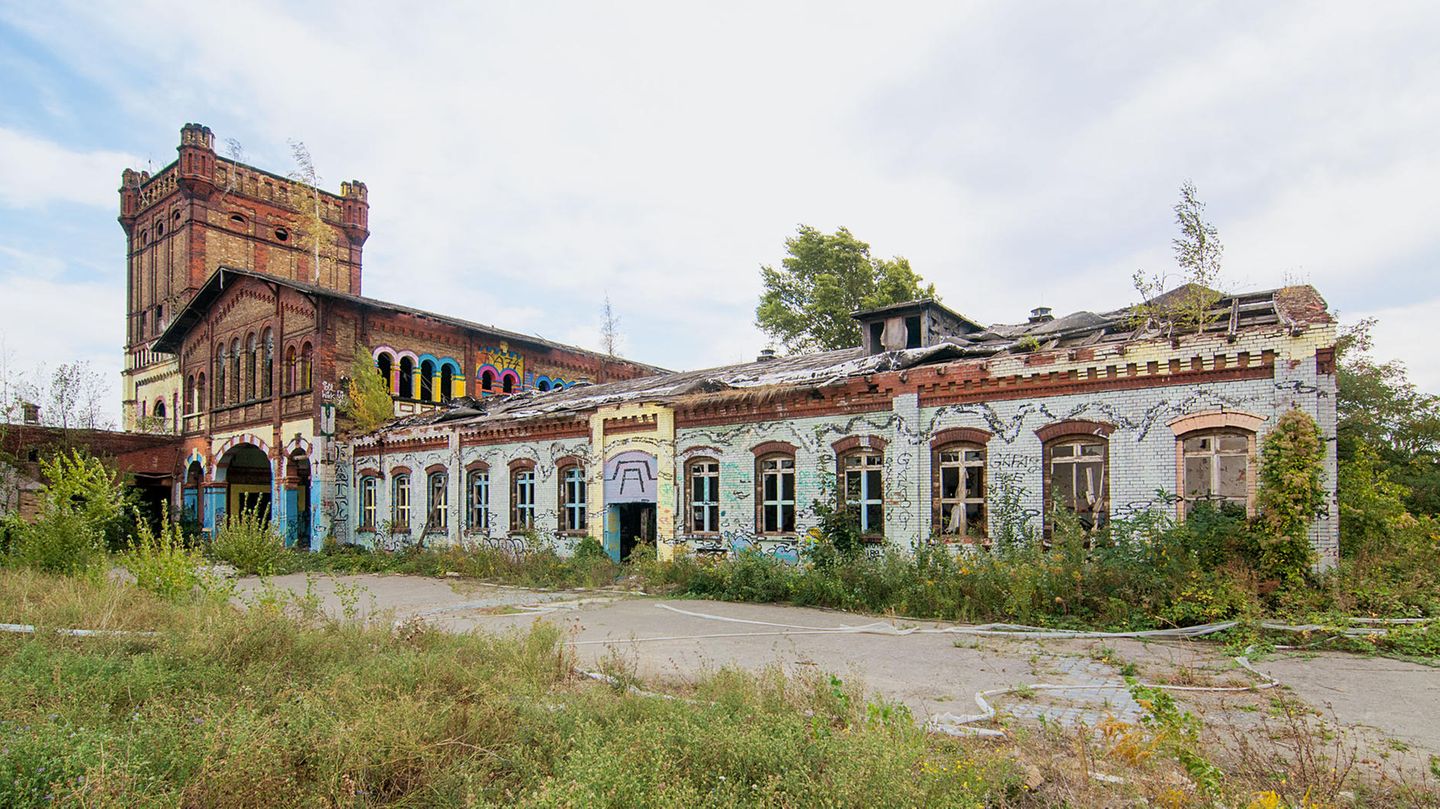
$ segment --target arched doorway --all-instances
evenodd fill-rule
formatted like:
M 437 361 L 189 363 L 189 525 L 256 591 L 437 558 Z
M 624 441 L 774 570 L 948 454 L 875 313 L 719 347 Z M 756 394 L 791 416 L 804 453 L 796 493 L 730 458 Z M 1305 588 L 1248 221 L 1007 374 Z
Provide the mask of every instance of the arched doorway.
M 615 562 L 627 559 L 637 544 L 655 542 L 657 535 L 657 461 L 655 455 L 643 451 L 633 450 L 618 453 L 605 462 L 603 490 L 606 515 L 603 547 Z
M 262 450 L 251 444 L 239 444 L 226 453 L 217 466 L 217 478 L 222 478 L 226 485 L 225 513 L 237 514 L 243 511 L 251 511 L 268 520 L 272 514 L 271 501 L 272 481 L 270 460 Z
M 200 490 L 203 482 L 204 474 L 202 464 L 197 460 L 189 464 L 184 478 L 182 492 L 182 507 L 181 520 L 198 523 L 200 519 Z
M 301 450 L 297 449 L 288 457 L 285 492 L 288 521 L 288 529 L 285 533 L 287 544 L 292 546 L 308 548 L 310 544 L 311 508 L 310 488 L 311 478 L 311 465 L 307 455 Z

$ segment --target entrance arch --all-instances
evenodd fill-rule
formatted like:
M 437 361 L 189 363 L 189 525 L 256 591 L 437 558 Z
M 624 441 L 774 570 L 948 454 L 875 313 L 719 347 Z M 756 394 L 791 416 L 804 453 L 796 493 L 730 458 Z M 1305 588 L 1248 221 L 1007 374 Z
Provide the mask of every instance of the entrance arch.
M 234 446 L 224 454 L 217 465 L 216 474 L 217 481 L 226 484 L 225 513 L 239 513 L 243 511 L 253 511 L 268 521 L 272 512 L 272 478 L 270 461 L 266 453 L 252 444 L 242 443 Z
M 655 543 L 657 536 L 658 472 L 657 458 L 654 454 L 639 450 L 619 452 L 607 460 L 603 470 L 603 493 L 606 509 L 604 547 L 608 555 L 617 562 L 627 559 L 638 543 Z
M 187 467 L 182 486 L 182 506 L 181 519 L 198 523 L 200 519 L 200 492 L 204 477 L 203 465 L 197 460 L 192 460 Z
M 311 464 L 305 451 L 297 448 L 288 457 L 286 466 L 287 472 L 284 489 L 286 522 L 285 538 L 287 545 L 309 548 L 311 543 L 311 498 L 310 494 L 311 474 Z

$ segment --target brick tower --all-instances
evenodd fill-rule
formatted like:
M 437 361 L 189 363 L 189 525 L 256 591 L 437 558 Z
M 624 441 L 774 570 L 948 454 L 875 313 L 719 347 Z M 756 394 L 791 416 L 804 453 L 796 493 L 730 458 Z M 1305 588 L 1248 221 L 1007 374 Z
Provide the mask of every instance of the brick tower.
M 125 360 L 122 381 L 124 427 L 128 430 L 175 431 L 181 384 L 176 357 L 150 352 L 150 346 L 219 265 L 248 269 L 357 295 L 361 293 L 362 248 L 369 234 L 367 188 L 359 181 L 342 182 L 339 196 L 217 155 L 211 129 L 189 122 L 182 127 L 177 160 L 155 173 L 125 169 L 122 174 L 119 221 L 127 237 L 127 286 Z

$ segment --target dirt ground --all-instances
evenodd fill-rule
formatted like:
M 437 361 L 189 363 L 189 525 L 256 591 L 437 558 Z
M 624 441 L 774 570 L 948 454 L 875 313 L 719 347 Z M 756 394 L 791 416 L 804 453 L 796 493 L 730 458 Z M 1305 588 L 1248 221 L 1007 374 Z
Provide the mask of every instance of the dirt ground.
M 565 627 L 582 669 L 622 665 L 656 688 L 728 666 L 756 670 L 777 665 L 788 671 L 818 670 L 861 683 L 870 694 L 906 704 L 921 722 L 937 714 L 977 714 L 976 692 L 1038 683 L 1079 687 L 1066 690 L 1030 689 L 993 698 L 996 709 L 1012 719 L 1094 724 L 1108 716 L 1134 720 L 1140 713 L 1122 683 L 1126 673 L 1145 681 L 1188 686 L 1231 686 L 1244 690 L 1174 692 L 1178 702 L 1212 722 L 1220 718 L 1239 728 L 1262 727 L 1280 699 L 1298 699 L 1361 746 L 1361 754 L 1392 760 L 1396 766 L 1426 768 L 1429 757 L 1440 754 L 1440 669 L 1401 661 L 1335 653 L 1274 653 L 1254 663 L 1255 670 L 1281 683 L 1276 689 L 1253 690 L 1265 682 L 1239 666 L 1218 643 L 1184 640 L 992 638 L 950 633 L 942 623 L 896 621 L 832 611 L 783 606 L 663 599 L 613 591 L 540 591 L 470 582 L 392 575 L 320 576 L 293 575 L 275 578 L 270 585 L 303 594 L 309 585 L 331 615 L 385 621 L 421 620 L 452 632 L 520 632 L 539 619 Z M 242 595 L 260 590 L 259 581 L 241 580 Z

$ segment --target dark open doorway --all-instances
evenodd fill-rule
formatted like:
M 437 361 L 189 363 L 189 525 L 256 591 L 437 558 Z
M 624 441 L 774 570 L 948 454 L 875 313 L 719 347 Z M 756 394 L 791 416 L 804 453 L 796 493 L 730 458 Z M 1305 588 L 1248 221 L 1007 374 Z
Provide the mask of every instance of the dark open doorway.
M 626 503 L 614 505 L 619 515 L 620 547 L 620 561 L 627 560 L 638 543 L 654 545 L 656 533 L 656 509 L 653 503 Z

